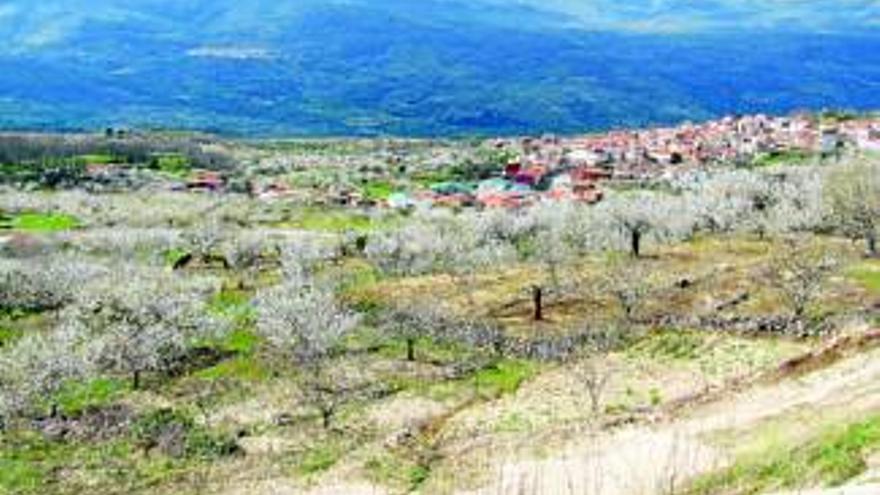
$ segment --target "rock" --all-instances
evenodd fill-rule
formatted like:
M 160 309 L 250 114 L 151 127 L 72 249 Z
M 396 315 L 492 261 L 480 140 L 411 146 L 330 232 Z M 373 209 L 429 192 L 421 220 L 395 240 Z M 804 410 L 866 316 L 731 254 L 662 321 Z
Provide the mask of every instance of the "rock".
M 281 413 L 275 416 L 272 420 L 272 424 L 279 427 L 285 427 L 292 426 L 295 421 L 293 415 L 285 412 L 286 413 Z

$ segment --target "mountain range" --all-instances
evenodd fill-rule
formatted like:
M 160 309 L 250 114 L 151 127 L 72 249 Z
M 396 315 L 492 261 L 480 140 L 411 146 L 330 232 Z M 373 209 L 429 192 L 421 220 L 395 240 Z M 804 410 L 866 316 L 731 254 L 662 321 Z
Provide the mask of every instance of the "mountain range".
M 189 128 L 243 136 L 404 135 L 408 136 L 577 132 L 705 119 L 729 113 L 781 112 L 823 108 L 880 109 L 880 2 L 873 0 L 633 0 L 301 0 L 295 1 L 239 0 L 11 0 L 0 3 L 0 99 L 0 128 L 52 130 L 92 129 L 110 126 Z

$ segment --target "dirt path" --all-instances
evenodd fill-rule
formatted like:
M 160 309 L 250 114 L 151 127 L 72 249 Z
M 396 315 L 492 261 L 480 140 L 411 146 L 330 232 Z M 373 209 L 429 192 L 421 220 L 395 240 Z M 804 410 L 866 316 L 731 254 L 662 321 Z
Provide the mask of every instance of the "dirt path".
M 731 452 L 708 438 L 714 434 L 722 433 L 745 434 L 761 425 L 791 417 L 803 417 L 805 413 L 817 419 L 880 409 L 880 348 L 841 360 L 822 370 L 778 383 L 760 386 L 695 409 L 682 418 L 652 426 L 633 427 L 574 443 L 565 453 L 548 459 L 524 461 L 514 458 L 496 463 L 494 479 L 487 487 L 471 492 L 475 495 L 517 494 L 640 495 L 665 493 L 688 478 L 723 466 L 728 462 Z

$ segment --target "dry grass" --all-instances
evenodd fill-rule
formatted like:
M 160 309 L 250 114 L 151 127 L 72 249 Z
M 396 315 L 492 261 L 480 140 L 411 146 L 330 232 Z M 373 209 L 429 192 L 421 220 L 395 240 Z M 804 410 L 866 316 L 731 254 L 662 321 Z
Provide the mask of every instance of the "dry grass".
M 608 257 L 597 255 L 582 259 L 561 273 L 562 284 L 570 288 L 561 295 L 550 293 L 545 304 L 546 321 L 534 322 L 530 288 L 546 281 L 542 267 L 524 264 L 477 274 L 469 286 L 462 286 L 452 277 L 441 275 L 386 280 L 360 289 L 353 297 L 374 301 L 442 301 L 443 306 L 457 315 L 490 318 L 502 324 L 511 334 L 525 336 L 558 334 L 592 324 L 598 325 L 621 316 L 614 300 L 600 289 L 601 274 L 608 268 Z M 648 271 L 657 275 L 651 294 L 645 302 L 641 317 L 648 320 L 660 315 L 679 316 L 703 316 L 715 314 L 716 307 L 743 294 L 748 294 L 748 300 L 726 311 L 729 315 L 750 316 L 778 315 L 785 312 L 780 297 L 768 283 L 770 253 L 783 248 L 781 243 L 744 237 L 712 237 L 673 246 L 658 247 L 643 261 Z M 863 282 L 873 274 L 858 264 L 857 276 L 837 277 L 831 281 L 819 305 L 822 311 L 834 311 L 863 307 L 870 299 L 870 288 Z M 836 239 L 821 239 L 825 246 L 853 255 L 857 252 L 850 244 Z M 678 288 L 675 284 L 683 280 L 691 282 L 687 288 Z

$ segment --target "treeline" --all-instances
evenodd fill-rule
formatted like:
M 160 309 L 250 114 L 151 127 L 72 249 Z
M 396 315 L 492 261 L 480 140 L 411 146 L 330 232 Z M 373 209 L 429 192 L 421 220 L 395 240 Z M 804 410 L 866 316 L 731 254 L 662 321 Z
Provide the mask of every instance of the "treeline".
M 39 181 L 44 173 L 57 173 L 61 170 L 70 173 L 92 161 L 117 163 L 156 168 L 162 156 L 174 155 L 184 158 L 191 167 L 212 170 L 224 170 L 233 167 L 233 160 L 229 155 L 209 148 L 213 141 L 205 137 L 109 132 L 101 135 L 0 134 L 0 164 L 4 168 L 0 177 L 5 181 L 14 180 L 19 181 L 26 180 Z

